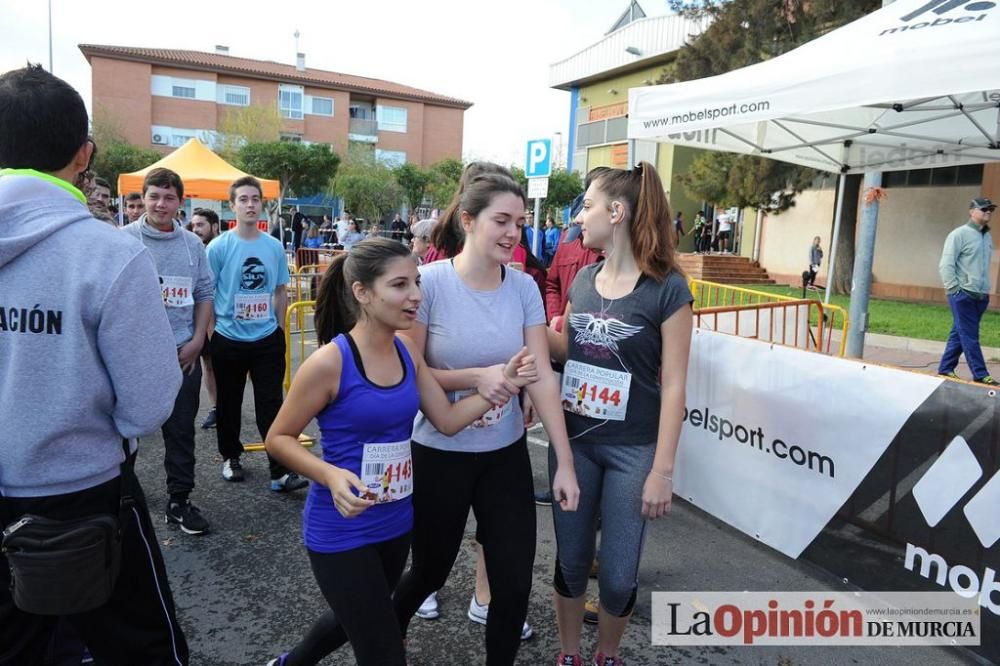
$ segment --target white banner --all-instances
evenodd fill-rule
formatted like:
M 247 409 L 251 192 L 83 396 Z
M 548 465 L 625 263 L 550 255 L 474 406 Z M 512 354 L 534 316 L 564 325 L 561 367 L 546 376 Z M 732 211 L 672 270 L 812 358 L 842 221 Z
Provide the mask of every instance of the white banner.
M 942 379 L 703 330 L 694 330 L 687 382 L 687 406 L 675 467 L 675 492 L 700 508 L 792 558 L 798 558 L 858 486 L 914 410 L 942 383 Z

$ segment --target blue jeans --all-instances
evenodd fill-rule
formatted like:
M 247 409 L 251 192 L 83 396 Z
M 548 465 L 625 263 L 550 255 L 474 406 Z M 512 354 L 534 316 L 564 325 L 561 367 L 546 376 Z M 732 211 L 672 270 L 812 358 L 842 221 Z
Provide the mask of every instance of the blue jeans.
M 957 366 L 960 354 L 964 355 L 975 380 L 980 380 L 989 375 L 979 342 L 979 328 L 981 319 L 989 304 L 989 299 L 979 300 L 962 291 L 947 296 L 953 317 L 953 325 L 938 370 L 939 374 L 951 373 Z

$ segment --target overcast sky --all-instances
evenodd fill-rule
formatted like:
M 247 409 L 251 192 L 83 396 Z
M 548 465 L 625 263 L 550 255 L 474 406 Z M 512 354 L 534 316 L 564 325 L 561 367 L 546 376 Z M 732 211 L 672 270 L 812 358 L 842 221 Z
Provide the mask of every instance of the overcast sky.
M 555 132 L 568 133 L 569 93 L 549 89 L 549 65 L 599 40 L 629 4 L 628 0 L 505 0 L 497 3 L 478 0 L 336 0 L 328 2 L 294 0 L 225 2 L 182 0 L 148 3 L 107 0 L 52 0 L 54 73 L 77 87 L 90 108 L 91 84 L 90 68 L 76 45 L 86 43 L 214 51 L 215 44 L 229 45 L 231 55 L 294 64 L 294 31 L 300 30 L 299 50 L 305 53 L 308 67 L 381 78 L 472 101 L 474 105 L 465 115 L 464 156 L 521 164 L 527 139 L 553 136 Z M 0 72 L 19 67 L 27 60 L 48 65 L 47 1 L 43 0 L 0 0 Z M 667 0 L 646 0 L 641 4 L 649 15 L 664 13 Z

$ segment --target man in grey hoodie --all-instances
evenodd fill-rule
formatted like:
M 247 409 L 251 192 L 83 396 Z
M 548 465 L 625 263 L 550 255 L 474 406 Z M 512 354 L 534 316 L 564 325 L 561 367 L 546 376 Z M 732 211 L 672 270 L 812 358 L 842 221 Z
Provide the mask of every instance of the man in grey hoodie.
M 136 437 L 154 430 L 168 418 L 172 405 L 162 395 L 174 395 L 182 383 L 174 339 L 163 307 L 153 259 L 138 241 L 91 217 L 83 193 L 74 185 L 88 168 L 93 150 L 84 103 L 75 90 L 37 65 L 0 74 L 0 265 L 0 466 L 0 526 L 11 526 L 27 513 L 61 521 L 119 512 L 124 437 L 133 456 Z M 138 481 L 133 488 L 136 501 L 121 523 L 121 569 L 111 599 L 99 609 L 65 617 L 102 664 L 188 664 L 188 648 L 176 617 L 162 558 Z M 15 607 L 7 559 L 0 553 L 0 666 L 41 663 L 58 618 L 30 614 Z
M 151 253 L 158 270 L 163 302 L 173 332 L 179 365 L 184 375 L 183 383 L 176 397 L 172 414 L 162 427 L 168 498 L 165 511 L 166 523 L 176 524 L 187 534 L 201 535 L 208 530 L 209 524 L 189 498 L 195 479 L 195 418 L 198 413 L 202 373 L 199 360 L 212 314 L 214 283 L 201 238 L 182 227 L 176 216 L 183 199 L 183 182 L 177 173 L 165 168 L 156 168 L 145 176 L 142 191 L 146 212 L 138 220 L 124 227 L 123 231 L 139 240 Z

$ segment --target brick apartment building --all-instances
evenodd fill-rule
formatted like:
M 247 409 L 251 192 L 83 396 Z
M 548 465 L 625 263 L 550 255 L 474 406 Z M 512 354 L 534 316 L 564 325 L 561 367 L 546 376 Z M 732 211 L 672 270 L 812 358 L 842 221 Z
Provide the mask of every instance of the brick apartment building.
M 153 147 L 166 154 L 195 136 L 211 146 L 221 118 L 231 109 L 253 105 L 272 105 L 278 109 L 283 121 L 281 140 L 327 143 L 344 156 L 351 142 L 373 146 L 376 157 L 389 163 L 409 162 L 425 167 L 445 158 L 461 159 L 464 113 L 472 103 L 388 81 L 309 68 L 302 53 L 294 65 L 229 56 L 227 47 L 216 47 L 216 53 L 179 50 L 80 44 L 80 49 L 92 67 L 92 98 L 95 115 L 108 114 L 121 125 L 127 139 L 135 145 Z

